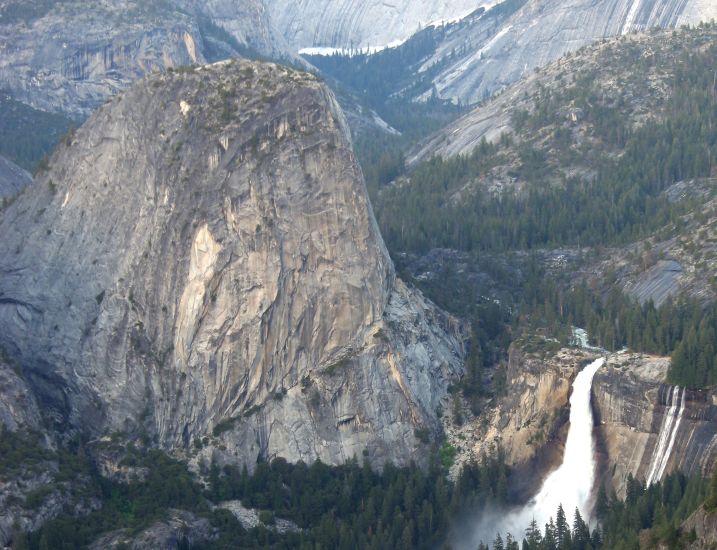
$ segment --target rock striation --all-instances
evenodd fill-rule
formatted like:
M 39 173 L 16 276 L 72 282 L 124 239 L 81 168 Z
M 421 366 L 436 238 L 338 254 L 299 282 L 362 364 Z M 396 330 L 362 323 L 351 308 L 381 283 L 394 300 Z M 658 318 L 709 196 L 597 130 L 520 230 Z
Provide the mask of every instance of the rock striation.
M 492 455 L 499 447 L 504 452 L 506 463 L 513 467 L 519 485 L 532 485 L 540 481 L 535 475 L 547 474 L 551 467 L 559 463 L 566 433 L 564 429 L 568 423 L 571 385 L 581 367 L 596 356 L 592 353 L 577 349 L 560 348 L 555 342 L 536 336 L 529 342 L 520 342 L 511 347 L 505 373 L 507 393 L 492 403 L 477 417 L 470 417 L 460 426 L 453 425 L 449 422 L 447 427 L 448 441 L 458 452 L 451 474 L 458 475 L 461 466 L 468 461 L 480 461 L 482 455 Z M 518 487 L 522 492 L 526 487 Z
M 436 92 L 442 97 L 472 104 L 482 100 L 534 70 L 584 46 L 605 38 L 660 27 L 667 28 L 717 19 L 717 4 L 703 0 L 512 0 L 497 5 L 492 9 L 470 15 L 452 29 L 433 55 L 424 62 L 423 71 L 435 63 L 445 64 L 434 80 Z
M 717 397 L 713 392 L 687 390 L 664 384 L 670 359 L 626 353 L 610 356 L 607 365 L 597 373 L 594 382 L 594 406 L 597 416 L 598 436 L 603 448 L 605 479 L 623 497 L 628 473 L 644 481 L 649 478 L 659 454 L 663 455 L 664 469 L 651 477 L 656 481 L 673 471 L 679 470 L 689 474 L 709 475 L 717 456 Z M 660 440 L 665 427 L 672 428 L 665 438 L 666 444 L 661 445 Z M 682 402 L 685 409 L 680 413 Z
M 90 4 L 81 1 L 45 2 L 37 6 L 27 0 L 9 0 L 0 5 L 0 86 L 15 99 L 44 111 L 68 113 L 74 117 L 86 117 L 107 99 L 146 74 L 180 66 L 205 63 L 209 59 L 231 57 L 247 49 L 275 58 L 289 56 L 283 40 L 273 29 L 260 0 L 238 3 L 225 0 L 202 2 L 190 0 L 169 1 L 99 0 Z
M 265 3 L 277 27 L 295 51 L 305 48 L 326 47 L 339 49 L 384 47 L 390 44 L 400 43 L 425 26 L 442 22 L 459 19 L 484 6 L 494 3 L 489 0 L 453 0 L 449 2 L 433 0 L 401 0 L 394 2 L 386 2 L 343 0 L 302 0 L 295 2 L 284 0 L 274 0 Z
M 417 429 L 436 435 L 442 429 L 436 412 L 450 382 L 462 372 L 462 327 L 398 279 L 377 228 L 343 116 L 331 92 L 313 76 L 271 64 L 234 61 L 147 78 L 100 109 L 51 159 L 49 171 L 38 175 L 32 193 L 21 194 L 0 220 L 0 343 L 21 363 L 34 392 L 57 425 L 98 434 L 146 434 L 163 448 L 208 449 L 221 460 L 250 463 L 271 457 L 337 463 L 364 452 L 376 463 L 421 459 Z

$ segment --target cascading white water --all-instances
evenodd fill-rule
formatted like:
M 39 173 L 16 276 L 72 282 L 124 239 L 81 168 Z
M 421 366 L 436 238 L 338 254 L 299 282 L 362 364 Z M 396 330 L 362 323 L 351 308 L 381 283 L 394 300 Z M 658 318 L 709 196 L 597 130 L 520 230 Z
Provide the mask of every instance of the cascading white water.
M 658 442 L 652 458 L 651 463 L 646 480 L 648 486 L 661 480 L 672 452 L 672 451 L 684 412 L 686 403 L 686 390 L 683 390 L 680 399 L 680 390 L 679 386 L 675 386 L 668 400 L 667 406 L 669 407 L 663 419 L 658 438 Z
M 546 479 L 537 495 L 523 508 L 491 522 L 491 527 L 482 526 L 481 531 L 486 535 L 491 528 L 494 537 L 496 532 L 510 533 L 521 538 L 529 523 L 534 519 L 541 528 L 555 515 L 560 503 L 570 519 L 576 506 L 587 521 L 590 515 L 590 497 L 594 485 L 596 465 L 594 453 L 593 430 L 594 425 L 591 404 L 591 391 L 593 378 L 598 369 L 605 363 L 605 358 L 600 358 L 590 364 L 578 374 L 573 384 L 573 391 L 570 400 L 570 425 L 562 464 Z
M 581 348 L 590 351 L 605 351 L 598 347 L 593 346 L 589 344 L 589 337 L 587 331 L 584 329 L 576 327 L 573 327 L 572 332 L 572 339 L 571 344 Z

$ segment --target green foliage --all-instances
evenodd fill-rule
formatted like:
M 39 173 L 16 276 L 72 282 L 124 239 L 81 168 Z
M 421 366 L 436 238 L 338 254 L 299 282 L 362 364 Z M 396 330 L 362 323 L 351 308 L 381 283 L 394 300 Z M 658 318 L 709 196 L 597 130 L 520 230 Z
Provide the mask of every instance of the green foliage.
M 445 442 L 441 447 L 439 451 L 441 463 L 445 469 L 449 469 L 453 465 L 457 451 L 453 446 Z
M 260 522 L 266 525 L 273 525 L 275 522 L 274 514 L 270 511 L 266 510 L 261 510 L 258 515 Z
M 627 347 L 636 351 L 662 355 L 672 355 L 668 378 L 671 383 L 692 388 L 704 388 L 717 384 L 717 354 L 715 347 L 717 340 L 717 304 L 703 305 L 699 301 L 685 297 L 675 299 L 669 298 L 658 309 L 651 300 L 642 305 L 614 287 L 604 296 L 599 296 L 583 285 L 575 287 L 569 291 L 562 291 L 557 284 L 536 272 L 526 285 L 521 311 L 543 326 L 548 326 L 553 333 L 566 334 L 566 327 L 580 326 L 585 328 L 598 346 L 611 350 Z
M 526 528 L 522 546 L 523 550 L 595 550 L 603 548 L 613 550 L 641 550 L 640 538 L 646 534 L 651 547 L 681 548 L 689 537 L 689 533 L 682 533 L 678 527 L 701 503 L 706 492 L 704 480 L 697 478 L 689 479 L 678 473 L 669 476 L 661 483 L 653 484 L 648 488 L 630 476 L 628 480 L 627 496 L 625 500 L 607 499 L 603 489 L 603 506 L 596 506 L 600 528 L 592 532 L 578 510 L 573 511 L 572 526 L 561 505 L 556 512 L 555 521 L 551 520 L 541 529 L 534 520 Z M 507 541 L 503 547 L 508 548 Z
M 222 471 L 214 464 L 210 472 L 210 498 L 214 501 L 241 499 L 244 505 L 272 512 L 274 516 L 290 519 L 305 530 L 296 536 L 302 545 L 325 548 L 403 548 L 407 540 L 413 541 L 409 548 L 432 548 L 440 544 L 446 535 L 452 514 L 470 504 L 483 506 L 505 498 L 508 475 L 501 453 L 491 457 L 483 457 L 481 463 L 471 463 L 464 468 L 455 485 L 447 481 L 436 459 L 426 471 L 417 467 L 397 468 L 388 463 L 380 474 L 353 460 L 342 466 L 330 467 L 318 462 L 309 466 L 303 463 L 292 465 L 280 458 L 268 463 L 259 463 L 253 475 L 229 466 Z
M 50 113 L 35 109 L 12 99 L 5 94 L 0 93 L 0 126 L 3 130 L 0 134 L 0 154 L 29 171 L 33 172 L 37 169 L 47 169 L 47 162 L 41 160 L 49 155 L 55 147 L 72 128 L 78 125 L 79 121 L 71 119 L 63 115 Z
M 677 181 L 711 176 L 717 152 L 717 105 L 713 91 L 717 45 L 711 44 L 701 49 L 684 49 L 668 67 L 672 72 L 671 89 L 661 117 L 651 118 L 639 127 L 627 128 L 621 107 L 600 104 L 588 73 L 561 92 L 544 90 L 535 98 L 536 108 L 526 115 L 523 111 L 514 115 L 526 135 L 515 147 L 508 136 L 495 145 L 482 142 L 472 154 L 447 160 L 436 158 L 424 162 L 410 174 L 410 183 L 384 189 L 376 200 L 376 215 L 390 250 L 424 252 L 433 248 L 451 248 L 469 251 L 523 249 L 569 245 L 601 245 L 625 243 L 666 228 L 694 205 L 690 201 L 670 202 L 661 192 Z M 583 151 L 571 146 L 572 140 L 564 130 L 565 116 L 557 112 L 561 106 L 582 103 L 600 149 Z M 491 176 L 491 169 L 500 165 L 509 170 L 509 175 L 524 185 L 522 190 L 492 194 L 480 183 Z M 572 176 L 569 168 L 586 164 L 595 177 Z M 543 130 L 552 137 L 544 139 Z
M 618 550 L 639 549 L 638 534 L 645 529 L 650 529 L 650 537 L 654 545 L 661 542 L 672 548 L 678 547 L 677 540 L 687 534 L 679 533 L 679 526 L 704 500 L 706 493 L 706 482 L 700 478 L 687 478 L 682 474 L 677 473 L 669 476 L 661 483 L 654 484 L 647 488 L 639 481 L 629 477 L 628 482 L 627 496 L 625 501 L 611 500 L 602 518 L 602 536 L 604 547 Z
M 79 518 L 63 514 L 45 524 L 39 531 L 32 533 L 29 539 L 31 549 L 42 548 L 44 540 L 52 548 L 77 548 L 87 545 L 103 532 L 120 528 L 141 529 L 164 517 L 169 508 L 178 508 L 206 515 L 209 509 L 198 484 L 187 470 L 185 465 L 156 450 L 144 452 L 129 450 L 135 461 L 148 469 L 148 476 L 144 481 L 128 484 L 116 483 L 93 473 L 95 496 L 104 503 L 101 509 Z M 93 474 L 88 464 L 85 470 L 87 474 Z
M 23 470 L 27 468 L 31 469 L 37 467 L 55 458 L 55 454 L 44 447 L 41 443 L 40 437 L 36 434 L 23 431 L 12 432 L 0 423 L 0 478 L 6 479 L 20 475 Z
M 32 491 L 27 494 L 24 501 L 23 506 L 28 509 L 33 510 L 39 509 L 46 497 L 53 493 L 56 488 L 51 485 L 43 485 Z
M 217 437 L 224 433 L 232 430 L 237 421 L 241 419 L 241 416 L 236 416 L 225 419 L 220 422 L 213 428 L 212 433 L 213 437 Z
M 325 74 L 341 83 L 342 87 L 360 95 L 365 95 L 375 106 L 400 91 L 410 97 L 431 90 L 433 76 L 440 67 L 436 66 L 422 73 L 417 71 L 425 57 L 434 53 L 444 36 L 447 29 L 440 27 L 429 27 L 417 33 L 398 48 L 388 48 L 372 55 L 360 51 L 351 52 L 347 55 L 338 53 L 328 56 L 305 56 L 307 60 Z
M 717 508 L 717 462 L 715 464 L 710 484 L 710 492 L 708 497 L 705 503 L 705 507 L 708 512 L 714 512 Z

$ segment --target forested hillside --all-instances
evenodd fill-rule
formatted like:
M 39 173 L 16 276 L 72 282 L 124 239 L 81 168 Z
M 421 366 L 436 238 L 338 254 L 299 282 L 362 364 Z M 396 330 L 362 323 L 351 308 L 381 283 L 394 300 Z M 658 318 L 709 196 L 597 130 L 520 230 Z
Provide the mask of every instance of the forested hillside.
M 535 318 L 565 338 L 570 324 L 587 327 L 597 343 L 611 350 L 626 346 L 639 351 L 673 355 L 672 382 L 698 388 L 717 383 L 713 337 L 716 326 L 714 311 L 702 307 L 711 294 L 717 224 L 714 178 L 717 141 L 717 25 L 703 25 L 697 28 L 625 37 L 587 48 L 541 71 L 529 84 L 517 84 L 522 93 L 505 92 L 510 98 L 520 98 L 507 113 L 511 125 L 495 141 L 482 140 L 472 152 L 452 157 L 434 156 L 396 177 L 393 184 L 373 189 L 375 209 L 384 237 L 393 253 L 423 254 L 440 247 L 468 252 L 476 259 L 512 251 L 531 255 L 543 249 L 568 248 L 585 257 L 581 268 L 560 277 L 534 272 L 519 292 L 521 324 Z M 609 262 L 618 258 L 646 269 L 662 258 L 676 257 L 694 267 L 689 272 L 700 274 L 699 299 L 677 297 L 664 304 L 641 303 L 620 291 Z M 440 284 L 417 281 L 442 303 L 450 308 Z M 604 257 L 597 287 L 589 263 Z M 489 116 L 496 114 L 490 102 L 477 110 Z M 583 284 L 593 279 L 590 291 Z
M 444 448 L 435 455 L 428 470 L 387 466 L 380 475 L 355 459 L 340 467 L 330 467 L 321 463 L 292 465 L 281 459 L 257 465 L 253 474 L 233 467 L 220 468 L 215 462 L 201 472 L 203 483 L 180 462 L 160 452 L 120 443 L 118 438 L 88 445 L 76 439 L 65 450 L 54 452 L 42 447 L 35 433 L 9 433 L 0 428 L 0 448 L 6 457 L 0 468 L 0 479 L 55 464 L 54 483 L 30 494 L 19 504 L 26 510 L 39 509 L 45 501 L 68 490 L 67 480 L 81 480 L 81 490 L 68 495 L 72 502 L 102 501 L 103 507 L 78 518 L 69 510 L 28 535 L 15 532 L 11 548 L 44 550 L 83 548 L 109 529 L 118 529 L 115 540 L 131 540 L 170 516 L 173 509 L 187 510 L 196 521 L 205 520 L 209 539 L 190 542 L 192 531 L 188 524 L 180 534 L 179 548 L 282 548 L 343 549 L 362 548 L 391 549 L 434 548 L 447 537 L 453 517 L 462 511 L 510 503 L 507 490 L 511 473 L 499 451 L 465 467 L 455 483 L 444 478 L 452 459 L 451 448 Z M 596 506 L 602 527 L 590 531 L 578 512 L 556 510 L 555 523 L 544 526 L 526 525 L 526 531 L 507 538 L 505 549 L 526 539 L 522 547 L 532 550 L 587 549 L 638 549 L 638 540 L 648 535 L 653 543 L 688 541 L 690 534 L 679 530 L 679 524 L 707 498 L 706 507 L 713 507 L 717 499 L 717 472 L 710 491 L 703 479 L 688 479 L 678 473 L 648 488 L 633 479 L 625 501 L 599 493 Z M 95 466 L 97 457 L 108 453 L 116 458 L 118 466 L 134 474 L 128 482 L 103 478 Z M 244 526 L 230 510 L 230 503 L 240 499 L 247 508 L 259 511 L 259 524 L 253 527 Z M 278 522 L 289 520 L 289 530 L 277 530 Z M 494 540 L 504 542 L 505 532 Z
M 49 156 L 58 142 L 70 129 L 79 125 L 81 121 L 71 119 L 62 114 L 49 113 L 38 110 L 14 100 L 5 94 L 0 93 L 0 127 L 2 131 L 0 135 L 0 154 L 29 171 L 34 171 L 44 155 Z
M 662 193 L 677 181 L 711 176 L 717 149 L 715 70 L 717 27 L 704 26 L 697 29 L 658 33 L 637 39 L 620 39 L 589 49 L 546 70 L 546 82 L 511 113 L 512 129 L 494 143 L 482 142 L 472 153 L 451 159 L 433 158 L 422 164 L 395 185 L 382 190 L 375 203 L 383 234 L 394 251 L 422 251 L 439 246 L 470 250 L 505 250 L 567 245 L 605 245 L 630 242 L 657 230 L 669 231 L 680 215 L 690 211 L 692 204 L 670 202 Z

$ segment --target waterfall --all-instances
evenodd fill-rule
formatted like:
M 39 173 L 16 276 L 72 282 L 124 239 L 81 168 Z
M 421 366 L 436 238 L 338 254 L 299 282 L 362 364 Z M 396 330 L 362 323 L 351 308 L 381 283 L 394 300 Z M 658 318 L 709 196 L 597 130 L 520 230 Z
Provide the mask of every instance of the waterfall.
M 648 486 L 661 480 L 672 452 L 681 421 L 684 413 L 686 401 L 686 389 L 682 391 L 680 399 L 680 386 L 675 386 L 669 396 L 667 406 L 668 408 L 663 418 L 658 438 L 658 442 L 652 457 L 651 463 L 646 481 Z
M 578 374 L 573 384 L 573 390 L 570 400 L 570 425 L 562 463 L 559 468 L 550 474 L 535 497 L 522 508 L 498 519 L 494 518 L 478 529 L 485 541 L 492 540 L 496 532 L 505 533 L 509 532 L 521 538 L 530 521 L 535 519 L 541 528 L 555 515 L 558 507 L 561 503 L 567 516 L 571 518 L 576 506 L 587 521 L 591 512 L 590 499 L 595 479 L 596 462 L 594 454 L 593 428 L 594 424 L 591 403 L 591 393 L 593 377 L 597 371 L 605 362 L 605 358 L 600 358 L 590 364 Z

